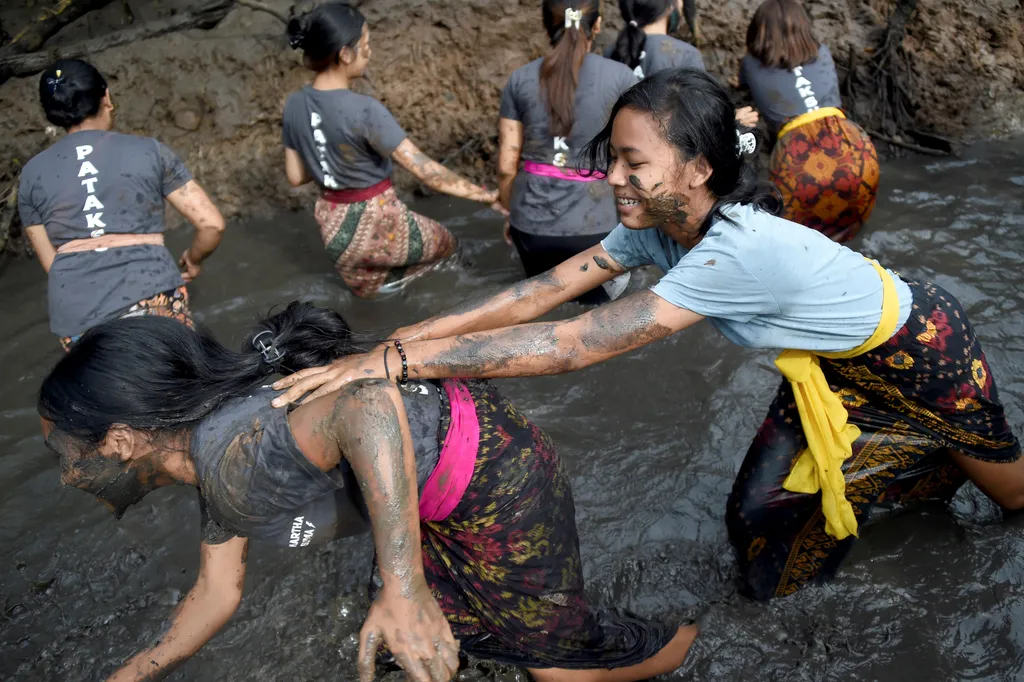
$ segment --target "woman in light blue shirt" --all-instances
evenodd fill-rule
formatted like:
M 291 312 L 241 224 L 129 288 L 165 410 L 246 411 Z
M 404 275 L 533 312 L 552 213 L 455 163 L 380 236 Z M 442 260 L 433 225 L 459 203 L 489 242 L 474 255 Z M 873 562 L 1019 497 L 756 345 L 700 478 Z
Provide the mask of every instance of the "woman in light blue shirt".
M 777 217 L 781 205 L 773 191 L 761 188 L 744 157 L 751 140 L 737 132 L 727 92 L 711 77 L 695 70 L 663 70 L 628 90 L 615 105 L 608 126 L 590 143 L 590 165 L 605 170 L 616 195 L 622 223 L 600 244 L 547 272 L 487 299 L 395 332 L 390 366 L 385 351 L 350 357 L 329 367 L 307 370 L 277 385 L 292 387 L 283 400 L 295 400 L 311 389 L 316 396 L 363 377 L 427 378 L 529 376 L 569 372 L 627 352 L 707 320 L 730 340 L 745 347 L 783 350 L 776 362 L 785 377 L 740 469 L 726 512 L 730 539 L 736 551 L 745 593 L 760 600 L 785 595 L 834 573 L 853 543 L 860 523 L 880 499 L 949 498 L 968 477 L 1005 509 L 1024 509 L 1024 458 L 1006 417 L 980 344 L 957 298 L 932 283 L 906 280 L 819 233 Z M 657 285 L 569 320 L 527 324 L 562 303 L 629 269 L 652 263 L 666 273 Z

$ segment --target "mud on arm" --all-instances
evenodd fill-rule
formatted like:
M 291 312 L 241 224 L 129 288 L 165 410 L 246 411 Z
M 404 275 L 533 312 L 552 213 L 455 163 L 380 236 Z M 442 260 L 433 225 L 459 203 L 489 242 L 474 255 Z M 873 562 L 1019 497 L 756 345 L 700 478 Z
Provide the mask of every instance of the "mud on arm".
M 200 185 L 195 180 L 191 180 L 167 196 L 167 201 L 197 229 L 191 245 L 184 253 L 182 259 L 182 266 L 188 265 L 198 273 L 198 267 L 218 246 L 225 228 L 225 222 L 223 216 Z
M 490 204 L 498 199 L 497 192 L 487 190 L 466 180 L 430 158 L 406 137 L 392 153 L 393 160 L 411 173 L 433 190 L 469 200 Z
M 106 682 L 147 682 L 164 679 L 209 641 L 237 610 L 243 592 L 248 546 L 248 539 L 236 537 L 221 544 L 201 544 L 199 574 L 196 583 L 176 609 L 168 630 L 157 645 L 134 656 L 120 669 L 109 678 Z
M 568 259 L 549 271 L 517 283 L 494 295 L 473 299 L 428 320 L 396 331 L 394 337 L 403 340 L 425 340 L 489 330 L 530 322 L 563 304 L 625 272 L 599 244 Z
M 499 123 L 499 146 L 498 167 L 499 201 L 507 211 L 510 207 L 510 200 L 514 181 L 517 175 L 524 141 L 524 130 L 522 122 L 512 119 L 500 118 Z
M 388 382 L 369 380 L 352 384 L 339 392 L 330 421 L 330 427 L 342 454 L 349 462 L 356 476 L 369 512 L 377 558 L 383 589 L 371 607 L 361 633 L 359 661 L 360 679 L 367 682 L 373 679 L 374 658 L 382 640 L 387 642 L 396 660 L 414 681 L 448 680 L 458 668 L 458 648 L 447 622 L 427 586 L 423 571 L 416 472 L 413 447 L 403 403 L 396 387 Z
M 497 330 L 409 344 L 405 346 L 409 364 L 409 376 L 416 378 L 470 377 L 487 378 L 533 376 L 563 373 L 589 366 L 656 341 L 700 321 L 703 317 L 689 310 L 675 306 L 650 291 L 643 291 L 602 306 L 585 314 L 565 321 L 519 325 Z

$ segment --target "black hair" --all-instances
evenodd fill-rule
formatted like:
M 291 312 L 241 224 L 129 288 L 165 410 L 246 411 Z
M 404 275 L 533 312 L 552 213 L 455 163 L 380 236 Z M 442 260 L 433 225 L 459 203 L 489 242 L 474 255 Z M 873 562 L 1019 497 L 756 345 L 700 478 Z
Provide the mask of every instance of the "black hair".
M 580 69 L 588 51 L 586 41 L 593 38 L 593 29 L 600 16 L 601 0 L 545 0 L 542 5 L 542 19 L 553 49 L 543 60 L 540 71 L 540 85 L 544 92 L 550 120 L 550 135 L 565 137 L 571 133 L 574 121 L 574 104 Z M 574 25 L 566 28 L 566 13 L 569 9 L 583 13 L 577 29 Z
M 772 184 L 759 182 L 756 172 L 739 148 L 738 133 L 747 131 L 739 129 L 735 117 L 735 110 L 724 87 L 705 71 L 685 68 L 663 70 L 634 85 L 619 97 L 612 110 L 607 124 L 588 144 L 582 153 L 589 162 L 590 170 L 581 170 L 584 174 L 607 170 L 609 163 L 609 150 L 612 127 L 618 113 L 625 108 L 650 114 L 660 125 L 663 138 L 676 149 L 683 161 L 705 156 L 713 172 L 706 184 L 717 200 L 700 229 L 704 234 L 716 220 L 728 219 L 721 210 L 725 205 L 734 203 L 749 204 L 774 215 L 781 214 L 782 202 L 777 190 Z
M 674 0 L 619 0 L 619 5 L 622 16 L 626 24 L 618 36 L 611 55 L 611 59 L 621 62 L 634 69 L 640 64 L 643 50 L 647 36 L 642 28 L 655 22 L 676 6 Z
M 304 62 L 307 68 L 319 72 L 324 70 L 338 62 L 340 53 L 345 47 L 354 48 L 359 42 L 366 19 L 359 10 L 344 2 L 327 2 L 300 16 L 291 18 L 286 29 L 292 49 L 302 49 L 304 53 Z
M 59 59 L 41 74 L 39 84 L 39 94 L 41 103 L 47 118 L 52 124 L 68 129 L 96 115 L 99 111 L 108 88 L 108 84 L 100 72 L 92 65 L 80 59 Z
M 103 323 L 87 331 L 43 381 L 37 407 L 40 416 L 55 423 L 56 430 L 92 444 L 100 443 L 112 425 L 121 423 L 138 430 L 177 430 L 194 425 L 233 397 L 238 396 L 271 375 L 323 365 L 345 355 L 361 350 L 354 345 L 350 328 L 339 313 L 296 300 L 284 310 L 259 322 L 247 335 L 240 351 L 231 351 L 206 332 L 196 331 L 171 318 L 152 316 L 125 318 Z M 281 358 L 269 350 L 270 363 L 253 342 L 259 333 L 261 341 L 280 352 Z

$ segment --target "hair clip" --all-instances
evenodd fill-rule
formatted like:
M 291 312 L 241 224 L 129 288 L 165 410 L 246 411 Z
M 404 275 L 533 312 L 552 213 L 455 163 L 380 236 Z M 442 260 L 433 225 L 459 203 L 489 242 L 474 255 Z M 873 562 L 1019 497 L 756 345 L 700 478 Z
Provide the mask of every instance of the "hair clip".
M 756 150 L 756 138 L 754 134 L 750 132 L 741 133 L 738 129 L 736 132 L 737 137 L 736 148 L 737 156 L 753 154 Z
M 566 29 L 573 27 L 579 30 L 582 18 L 583 18 L 583 11 L 570 8 L 566 8 L 565 13 L 565 21 L 564 26 Z
M 254 336 L 252 343 L 254 348 L 262 354 L 265 362 L 272 367 L 285 358 L 284 356 L 273 342 L 274 333 L 269 330 L 263 330 Z M 263 341 L 263 336 L 268 336 L 272 339 L 269 344 Z
M 628 23 L 628 25 L 636 28 L 639 28 L 638 22 L 634 20 L 630 20 Z
M 63 82 L 62 74 L 62 70 L 58 69 L 55 73 L 55 77 L 48 77 L 45 81 L 50 89 L 52 95 L 58 85 Z

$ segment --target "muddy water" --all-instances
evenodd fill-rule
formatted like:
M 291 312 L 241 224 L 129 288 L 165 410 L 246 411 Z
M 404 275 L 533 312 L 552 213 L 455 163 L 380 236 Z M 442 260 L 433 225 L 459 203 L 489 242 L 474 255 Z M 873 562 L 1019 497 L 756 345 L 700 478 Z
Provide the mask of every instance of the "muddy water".
M 907 514 L 869 527 L 836 581 L 769 605 L 752 604 L 735 595 L 733 562 L 723 522 L 725 499 L 743 454 L 777 384 L 768 355 L 733 348 L 709 329 L 698 329 L 574 376 L 501 382 L 504 390 L 554 437 L 573 477 L 588 590 L 595 602 L 667 619 L 700 618 L 705 630 L 683 670 L 669 679 L 811 681 L 1024 680 L 1024 516 L 1002 522 L 999 510 L 970 486 L 959 493 L 951 509 Z M 184 489 L 161 490 L 118 522 L 84 493 L 59 488 L 57 463 L 43 448 L 33 408 L 35 390 L 60 351 L 46 329 L 43 275 L 35 263 L 6 262 L 0 275 L 2 336 L 0 380 L 0 679 L 95 680 L 162 631 L 168 612 L 190 586 L 196 573 L 198 528 L 195 492 Z M 955 161 L 910 160 L 886 165 L 878 208 L 859 247 L 908 275 L 933 279 L 962 298 L 983 340 L 1013 424 L 1024 425 L 1024 241 L 1024 141 L 979 146 Z M 234 225 L 192 290 L 198 318 L 226 340 L 238 340 L 244 327 L 271 306 L 299 297 L 340 308 L 358 329 L 384 331 L 442 310 L 474 292 L 497 289 L 518 277 L 518 264 L 500 239 L 500 222 L 467 204 L 434 199 L 420 209 L 447 222 L 465 241 L 465 264 L 419 282 L 403 296 L 376 303 L 352 300 L 327 264 L 309 216 L 287 214 L 265 222 Z M 366 538 L 299 553 L 254 545 L 243 607 L 224 631 L 177 675 L 182 680 L 351 680 L 371 547 Z M 463 679 L 520 680 L 521 672 L 484 665 L 463 674 Z M 185 248 L 186 234 L 171 235 L 173 249 Z

